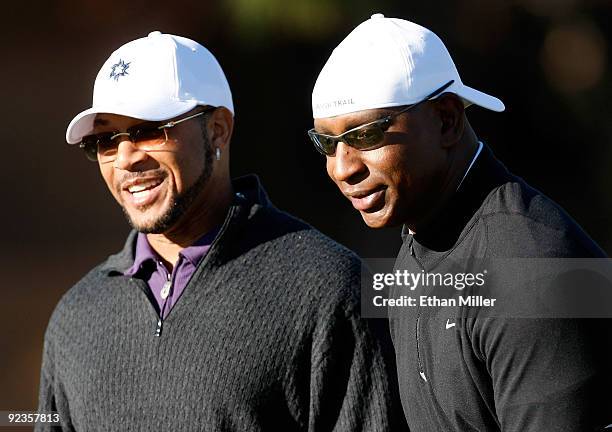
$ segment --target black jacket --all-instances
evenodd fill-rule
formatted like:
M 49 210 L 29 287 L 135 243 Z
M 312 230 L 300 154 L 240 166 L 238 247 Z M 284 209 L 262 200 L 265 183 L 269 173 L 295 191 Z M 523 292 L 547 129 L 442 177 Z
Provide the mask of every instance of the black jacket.
M 612 423 L 612 409 L 610 383 L 611 356 L 610 319 L 555 319 L 548 317 L 515 317 L 520 307 L 507 316 L 488 317 L 482 308 L 432 306 L 407 308 L 391 312 L 391 327 L 397 358 L 401 397 L 408 424 L 412 432 L 453 431 L 506 431 L 537 432 L 550 431 L 579 432 L 597 430 Z M 606 255 L 567 214 L 549 199 L 507 171 L 486 145 L 457 193 L 426 228 L 412 236 L 404 231 L 404 242 L 396 262 L 396 268 L 416 272 L 483 272 L 488 262 L 489 278 L 506 269 L 495 268 L 496 260 L 508 258 L 602 258 Z M 519 273 L 513 283 L 504 285 L 528 309 L 534 301 L 524 290 L 528 275 Z M 457 297 L 457 290 L 445 294 L 439 287 L 422 287 L 420 294 Z M 527 266 L 539 262 L 526 260 Z

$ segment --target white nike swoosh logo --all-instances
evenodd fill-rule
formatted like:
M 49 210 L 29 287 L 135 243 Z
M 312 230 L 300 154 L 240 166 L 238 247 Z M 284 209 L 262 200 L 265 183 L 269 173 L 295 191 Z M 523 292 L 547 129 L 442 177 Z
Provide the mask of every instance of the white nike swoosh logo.
M 455 323 L 449 323 L 449 319 L 447 319 L 446 325 L 446 329 L 449 329 L 455 326 L 457 324 Z

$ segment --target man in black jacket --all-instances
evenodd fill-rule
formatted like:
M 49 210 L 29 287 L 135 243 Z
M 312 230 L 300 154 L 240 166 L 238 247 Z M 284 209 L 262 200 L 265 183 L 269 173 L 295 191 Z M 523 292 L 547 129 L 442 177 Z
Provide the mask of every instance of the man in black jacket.
M 301 221 L 273 207 L 255 175 L 231 181 L 229 170 L 229 147 L 234 115 L 231 91 L 221 68 L 209 50 L 186 38 L 155 32 L 118 48 L 102 67 L 95 82 L 93 107 L 77 115 L 67 128 L 66 141 L 80 146 L 100 170 L 107 185 L 133 227 L 122 251 L 97 266 L 65 294 L 53 313 L 46 332 L 41 376 L 39 412 L 56 412 L 61 430 L 104 431 L 378 431 L 406 430 L 398 395 L 392 347 L 385 321 L 361 319 L 359 307 L 360 262 L 355 255 Z M 51 423 L 39 422 L 36 430 L 53 428 Z
M 443 42 L 429 30 L 410 22 L 376 14 L 353 30 L 332 53 L 316 81 L 312 98 L 314 126 L 308 133 L 317 149 L 326 156 L 327 173 L 371 228 L 403 225 L 403 244 L 388 282 L 391 300 L 406 299 L 404 304 L 389 303 L 392 334 L 396 352 L 401 398 L 411 431 L 587 431 L 612 425 L 612 406 L 610 394 L 610 320 L 588 320 L 583 317 L 603 317 L 587 307 L 577 313 L 560 295 L 561 281 L 572 282 L 564 273 L 574 258 L 589 258 L 606 267 L 605 254 L 560 207 L 508 171 L 478 138 L 466 118 L 465 108 L 473 104 L 495 111 L 505 110 L 501 100 L 464 85 Z M 598 309 L 609 316 L 612 306 L 609 300 L 609 282 L 603 280 L 605 307 Z M 423 278 L 406 291 L 407 279 L 394 282 L 397 274 Z M 469 279 L 473 288 L 460 295 Z

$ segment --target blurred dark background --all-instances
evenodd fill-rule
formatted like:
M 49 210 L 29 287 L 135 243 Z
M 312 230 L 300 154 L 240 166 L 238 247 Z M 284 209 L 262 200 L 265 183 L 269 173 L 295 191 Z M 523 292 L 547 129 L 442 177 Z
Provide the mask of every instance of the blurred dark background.
M 2 134 L 2 184 L 5 188 L 0 219 L 4 227 L 0 260 L 3 284 L 0 307 L 0 410 L 33 410 L 36 406 L 43 333 L 52 310 L 62 294 L 90 268 L 123 245 L 128 228 L 118 207 L 107 192 L 95 165 L 87 161 L 78 149 L 64 143 L 65 128 L 74 115 L 90 106 L 92 87 L 97 71 L 113 49 L 155 30 L 186 36 L 208 46 L 223 66 L 233 92 L 236 111 L 236 128 L 232 146 L 233 175 L 257 172 L 275 204 L 305 220 L 365 257 L 392 257 L 400 246 L 399 229 L 370 230 L 326 176 L 323 158 L 313 149 L 304 132 L 311 127 L 310 95 L 316 76 L 335 45 L 355 26 L 375 12 L 410 19 L 435 31 L 446 43 L 466 84 L 502 98 L 508 110 L 500 114 L 473 107 L 467 111 L 473 127 L 510 169 L 563 205 L 608 253 L 612 252 L 612 200 L 609 193 L 612 182 L 612 123 L 610 119 L 612 80 L 610 75 L 612 3 L 606 0 L 481 0 L 449 1 L 255 0 L 204 1 L 193 2 L 60 0 L 48 2 L 4 2 L 1 35 Z

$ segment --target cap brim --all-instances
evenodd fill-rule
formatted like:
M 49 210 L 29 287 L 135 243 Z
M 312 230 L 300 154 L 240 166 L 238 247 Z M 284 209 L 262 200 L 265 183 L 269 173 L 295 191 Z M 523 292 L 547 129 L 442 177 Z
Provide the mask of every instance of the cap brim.
M 505 110 L 505 106 L 501 100 L 495 97 L 482 92 L 465 85 L 463 85 L 461 89 L 455 92 L 470 104 L 474 104 L 493 111 L 497 112 L 501 112 Z
M 66 141 L 70 144 L 76 144 L 80 142 L 84 136 L 90 133 L 93 129 L 93 123 L 96 115 L 100 113 L 121 115 L 138 119 L 145 121 L 158 121 L 167 120 L 190 111 L 199 104 L 197 101 L 174 101 L 176 102 L 165 104 L 162 108 L 156 107 L 151 108 L 147 107 L 92 107 L 78 114 L 69 124 L 66 133 Z

